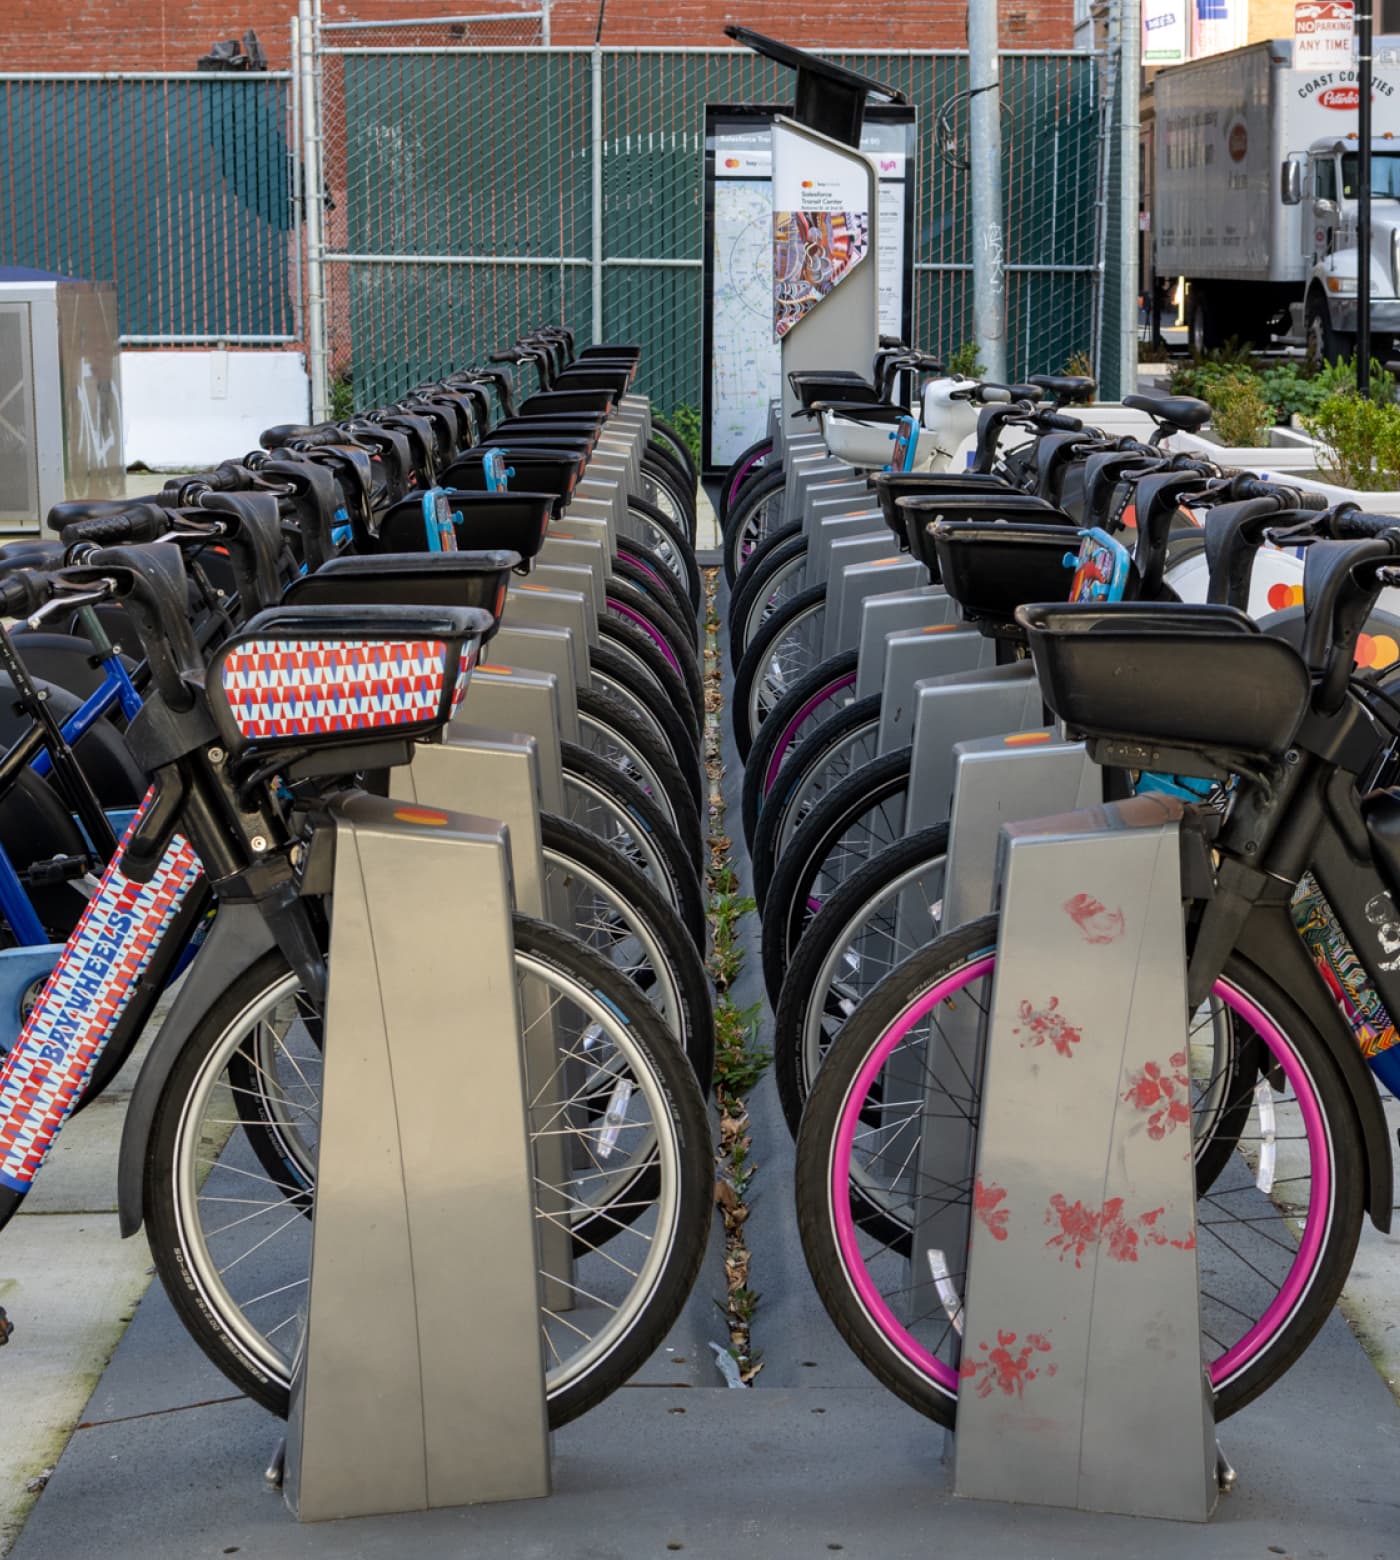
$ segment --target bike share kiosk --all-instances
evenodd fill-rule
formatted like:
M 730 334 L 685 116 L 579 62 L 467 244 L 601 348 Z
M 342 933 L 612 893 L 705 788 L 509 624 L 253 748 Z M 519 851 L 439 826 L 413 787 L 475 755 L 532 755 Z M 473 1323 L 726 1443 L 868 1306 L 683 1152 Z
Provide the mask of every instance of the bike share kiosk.
M 776 117 L 772 130 L 773 187 L 773 286 L 774 328 L 782 343 L 782 410 L 785 423 L 801 406 L 787 376 L 801 370 L 869 372 L 879 341 L 879 269 L 877 261 L 878 185 L 874 166 L 858 149 L 868 96 L 874 94 L 902 104 L 906 99 L 897 90 L 743 27 L 727 26 L 726 34 L 755 52 L 797 72 L 793 115 Z

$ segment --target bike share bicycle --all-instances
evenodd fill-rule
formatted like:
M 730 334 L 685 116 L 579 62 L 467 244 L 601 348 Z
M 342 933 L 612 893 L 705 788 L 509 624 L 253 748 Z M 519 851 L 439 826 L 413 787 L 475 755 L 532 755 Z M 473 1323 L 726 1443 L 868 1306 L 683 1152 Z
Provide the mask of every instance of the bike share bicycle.
M 277 1092 L 280 1119 L 275 1122 L 269 1120 L 267 1113 L 264 1109 L 259 1119 L 256 1113 L 249 1119 L 247 1136 L 250 1142 L 260 1145 L 262 1150 L 261 1154 L 254 1150 L 253 1159 L 261 1161 L 266 1154 L 272 1153 L 280 1156 L 284 1169 L 280 1181 L 273 1181 L 274 1186 L 280 1184 L 282 1194 L 293 1208 L 299 1209 L 297 1220 L 301 1221 L 307 1202 L 307 1181 L 304 1175 L 300 1177 L 300 1189 L 298 1189 L 298 1181 L 290 1177 L 287 1172 L 293 1167 L 299 1156 L 294 1152 L 295 1144 L 294 1140 L 302 1135 L 302 1123 L 298 1119 L 296 1132 L 289 1131 L 288 1116 L 291 1108 L 288 1102 L 291 1098 L 291 1092 L 279 1085 Z M 476 589 L 481 589 L 483 579 L 489 582 L 490 591 L 494 593 L 498 587 L 498 583 L 503 586 L 502 569 L 498 561 L 493 571 L 481 568 L 478 561 L 477 567 L 473 569 L 469 567 L 464 577 L 476 581 Z M 615 1008 L 616 1014 L 628 1014 L 629 1006 L 635 1004 L 637 997 L 628 997 L 625 1003 L 621 999 L 621 991 L 616 986 L 617 976 L 612 976 L 613 985 L 609 987 L 600 985 L 593 989 L 610 991 L 611 995 L 618 998 Z M 631 1226 L 635 1218 L 643 1213 L 643 1208 L 633 1206 L 629 1211 L 626 1218 L 622 1222 L 605 1220 L 602 1228 L 604 1233 L 615 1234 L 614 1224 L 617 1229 Z M 259 1077 L 261 1069 L 264 1074 L 267 1070 L 266 1065 L 267 1058 L 265 1054 L 260 1062 L 255 1052 L 250 1062 L 245 1062 L 243 1075 L 245 1084 L 248 1077 Z M 625 1076 L 624 1078 L 614 1078 L 610 1098 L 615 1102 L 620 1099 L 625 1101 L 631 1097 Z M 161 1205 L 158 1193 L 154 1205 L 151 1198 L 147 1197 L 147 1210 L 151 1217 L 158 1220 L 163 1216 L 168 1219 L 174 1217 L 169 1208 Z M 594 1213 L 585 1213 L 582 1219 L 574 1218 L 570 1221 L 584 1232 L 579 1238 L 588 1243 L 589 1219 L 594 1217 L 597 1211 L 595 1208 Z M 626 1111 L 624 1103 L 620 1119 L 613 1123 L 614 1133 L 613 1131 L 614 1143 L 619 1132 L 625 1137 L 630 1128 L 625 1119 Z M 645 1155 L 640 1169 L 633 1162 L 633 1168 L 630 1173 L 624 1169 L 622 1175 L 623 1180 L 630 1178 L 634 1186 L 637 1184 L 637 1176 L 646 1174 Z M 651 1023 L 651 1034 L 655 1036 L 655 1019 L 638 1019 L 641 1026 L 637 1033 L 644 1041 L 647 1036 L 647 1023 Z M 301 1145 L 300 1162 L 303 1171 L 307 1165 L 309 1157 L 306 1152 L 306 1145 L 303 1141 Z M 259 1366 L 247 1366 L 247 1360 L 251 1357 L 245 1347 L 242 1355 L 244 1371 L 250 1369 L 257 1371 Z M 308 1054 L 314 1052 L 315 1046 L 314 1038 L 316 1026 L 313 1020 L 309 1031 L 312 1037 L 311 1044 L 308 1048 Z M 282 1052 L 275 1045 L 272 1050 L 281 1060 L 281 1066 L 285 1072 L 287 1062 Z M 270 1389 L 276 1395 L 276 1387 L 269 1388 L 265 1376 L 265 1371 L 262 1389 L 265 1395 Z M 381 558 L 373 560 L 376 565 L 391 564 L 394 560 Z M 94 599 L 108 600 L 109 592 L 99 591 Z M 232 1355 L 226 1348 L 225 1353 L 229 1356 L 220 1361 L 227 1369 Z M 635 1161 L 635 1155 L 619 1155 L 619 1159 L 629 1162 Z M 594 1036 L 590 1041 L 591 1048 L 598 1043 L 598 1037 L 590 1028 L 589 1033 Z M 193 674 L 188 664 L 183 675 L 188 682 Z M 186 653 L 190 649 L 187 637 L 185 641 L 178 641 Z M 142 722 L 147 722 L 151 719 L 144 712 L 136 718 Z M 265 1105 L 267 1095 L 272 1091 L 263 1088 L 261 1092 Z M 214 1135 L 227 1140 L 229 1134 L 225 1131 Z M 168 635 L 174 632 L 167 623 L 163 631 Z M 244 1334 L 249 1334 L 249 1325 L 244 1322 L 242 1330 Z M 613 1326 L 613 1332 L 626 1331 L 618 1324 Z M 304 1021 L 299 1025 L 304 1033 L 308 1031 L 308 1027 Z M 580 1374 L 576 1368 L 571 1379 L 577 1380 Z M 506 571 L 514 560 L 507 558 L 505 565 Z M 596 1244 L 600 1236 L 594 1235 L 590 1244 Z M 654 1089 L 652 1102 L 654 1106 L 658 1097 Z M 274 1149 L 270 1146 L 274 1140 L 281 1146 Z M 463 563 L 470 565 L 472 560 L 463 557 Z M 691 1134 L 691 1142 L 699 1141 L 696 1135 Z M 133 579 L 139 578 L 141 570 L 137 569 Z M 672 1192 L 676 1191 L 676 1184 L 673 1179 L 671 1187 Z M 270 1329 L 275 1337 L 278 1329 L 274 1326 Z M 645 1091 L 637 1096 L 640 1105 Z M 133 585 L 130 589 L 141 590 L 140 585 Z M 661 1287 L 664 1291 L 672 1288 L 668 1284 Z M 571 1319 L 576 1328 L 578 1319 L 575 1317 Z M 289 1010 L 295 1016 L 295 1004 Z M 128 1032 L 134 1025 L 135 1019 L 128 1026 Z M 568 1402 L 570 1398 L 566 1395 L 561 1401 Z M 583 1406 L 576 1395 L 573 1400 Z M 165 604 L 168 612 L 170 604 L 168 599 Z M 162 940 L 162 949 L 169 939 Z M 148 984 L 140 989 L 144 992 L 148 988 Z M 604 1208 L 610 1205 L 604 1198 Z M 285 991 L 282 995 L 286 1007 Z M 239 1085 L 235 1084 L 230 1087 L 237 1089 Z M 260 619 L 255 618 L 253 622 L 258 623 Z M 613 1128 L 603 1128 L 605 1132 Z M 606 1354 L 608 1352 L 605 1348 L 602 1352 Z M 70 1104 L 72 1097 L 67 1097 Z M 205 1314 L 206 1327 L 208 1318 Z M 111 522 L 107 522 L 109 530 Z M 675 1044 L 669 1040 L 667 1044 Z M 162 669 L 157 665 L 158 672 Z M 149 624 L 143 625 L 149 629 Z M 602 1114 L 607 1114 L 606 1108 Z M 139 1003 L 137 1007 L 139 1017 Z M 236 1327 L 232 1331 L 239 1331 Z M 615 1175 L 613 1181 L 618 1179 Z M 36 1167 L 31 1164 L 31 1169 Z M 167 1197 L 167 1202 L 172 1201 Z M 579 1199 L 575 1198 L 575 1204 Z M 208 1342 L 206 1337 L 206 1347 Z

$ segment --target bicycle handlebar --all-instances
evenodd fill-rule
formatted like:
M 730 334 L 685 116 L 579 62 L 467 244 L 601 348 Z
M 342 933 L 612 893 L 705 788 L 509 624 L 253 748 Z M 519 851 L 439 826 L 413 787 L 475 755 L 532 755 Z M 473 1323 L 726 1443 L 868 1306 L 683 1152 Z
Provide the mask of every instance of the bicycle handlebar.
M 1334 515 L 1331 530 L 1333 535 L 1339 539 L 1383 538 L 1400 544 L 1400 517 L 1370 514 L 1357 510 L 1346 510 Z
M 84 543 L 101 547 L 150 542 L 169 531 L 171 520 L 170 514 L 152 504 L 143 504 L 117 515 L 74 522 L 63 527 L 60 536 L 66 549 Z
M 8 618 L 28 618 L 51 599 L 54 593 L 53 580 L 49 575 L 28 569 L 20 569 L 0 580 L 0 616 Z

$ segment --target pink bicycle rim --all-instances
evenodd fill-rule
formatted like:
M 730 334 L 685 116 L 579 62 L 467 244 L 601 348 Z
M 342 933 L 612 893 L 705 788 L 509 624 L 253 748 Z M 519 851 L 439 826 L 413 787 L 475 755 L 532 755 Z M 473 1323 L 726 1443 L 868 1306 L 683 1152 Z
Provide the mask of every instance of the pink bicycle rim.
M 852 672 L 827 685 L 803 705 L 782 733 L 765 776 L 764 791 L 765 797 L 775 783 L 783 762 L 789 751 L 796 733 L 820 704 L 845 688 L 852 686 L 856 680 L 856 674 Z
M 757 465 L 771 453 L 771 448 L 765 453 L 752 455 L 745 463 L 730 486 L 726 502 L 726 514 L 738 491 L 748 476 Z
M 681 669 L 680 664 L 664 635 L 646 618 L 625 605 L 609 599 L 607 605 L 609 611 L 640 628 L 655 642 L 658 648 L 674 670 L 680 674 Z
M 627 561 L 635 568 L 645 574 L 655 584 L 659 591 L 664 591 L 664 583 L 660 576 L 647 564 L 625 552 L 619 551 L 618 557 Z
M 918 1370 L 955 1397 L 959 1384 L 955 1368 L 933 1357 L 897 1319 L 871 1279 L 860 1252 L 847 1183 L 841 1181 L 842 1170 L 848 1171 L 862 1103 L 882 1066 L 915 1025 L 948 996 L 987 974 L 994 966 L 996 955 L 990 952 L 937 984 L 901 1014 L 867 1059 L 846 1098 L 835 1141 L 829 1192 L 838 1244 L 847 1275 L 862 1305 L 893 1347 Z M 1330 1203 L 1330 1161 L 1314 1147 L 1325 1139 L 1323 1120 L 1312 1081 L 1270 1017 L 1223 979 L 1212 993 L 1254 1028 L 1282 1067 L 1296 1095 L 1309 1141 L 1312 1178 L 1304 1237 L 1283 1286 L 1254 1326 L 1234 1345 L 1208 1367 L 1211 1383 L 1217 1389 L 1246 1366 L 1293 1312 L 1307 1288 L 1324 1235 L 1325 1213 Z

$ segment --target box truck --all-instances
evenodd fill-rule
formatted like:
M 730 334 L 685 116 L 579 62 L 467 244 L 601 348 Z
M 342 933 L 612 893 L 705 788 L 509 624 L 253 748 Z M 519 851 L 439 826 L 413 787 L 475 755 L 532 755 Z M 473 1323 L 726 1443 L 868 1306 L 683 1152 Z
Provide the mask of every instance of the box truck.
M 1263 346 L 1276 334 L 1330 362 L 1354 352 L 1359 276 L 1368 277 L 1375 356 L 1384 355 L 1400 332 L 1400 38 L 1376 39 L 1372 100 L 1372 225 L 1369 266 L 1361 267 L 1356 244 L 1358 176 L 1358 74 L 1354 66 L 1324 70 L 1296 69 L 1291 40 L 1268 41 L 1161 70 L 1152 82 L 1154 158 L 1150 215 L 1154 272 L 1158 278 L 1185 277 L 1190 344 L 1201 351 L 1233 338 Z

